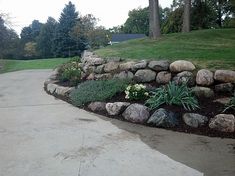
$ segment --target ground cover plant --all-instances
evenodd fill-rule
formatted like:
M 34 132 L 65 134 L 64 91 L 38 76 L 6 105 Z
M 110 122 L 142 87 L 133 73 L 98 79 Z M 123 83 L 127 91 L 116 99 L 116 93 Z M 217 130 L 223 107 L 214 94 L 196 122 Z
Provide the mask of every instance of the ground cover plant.
M 80 107 L 85 105 L 91 102 L 101 101 L 105 101 L 112 98 L 114 96 L 118 93 L 123 92 L 128 84 L 129 84 L 129 81 L 128 80 L 124 80 L 112 79 L 111 80 L 87 81 L 80 84 L 79 85 L 75 90 L 71 92 L 70 97 L 73 104 Z

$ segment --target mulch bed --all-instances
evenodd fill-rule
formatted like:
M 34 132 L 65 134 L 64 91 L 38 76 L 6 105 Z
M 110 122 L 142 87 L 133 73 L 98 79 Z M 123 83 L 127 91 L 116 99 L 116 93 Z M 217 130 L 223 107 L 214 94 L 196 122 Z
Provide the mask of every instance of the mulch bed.
M 209 120 L 218 114 L 221 114 L 224 109 L 224 105 L 219 103 L 213 102 L 213 100 L 220 98 L 226 97 L 230 96 L 231 98 L 232 94 L 215 94 L 215 98 L 214 96 L 213 99 L 203 98 L 198 99 L 200 109 L 198 109 L 194 111 L 188 111 L 178 106 L 163 105 L 158 108 L 163 108 L 171 111 L 180 115 L 179 117 L 181 117 L 185 113 L 197 113 L 204 116 L 208 117 Z M 182 118 L 179 119 L 179 120 L 179 126 L 171 128 L 163 128 L 169 130 L 187 133 L 189 133 L 207 136 L 214 137 L 228 138 L 232 138 L 235 139 L 235 132 L 231 133 L 220 132 L 209 128 L 207 123 L 204 127 L 193 128 L 189 126 L 184 123 Z M 125 98 L 125 94 L 123 93 L 119 93 L 111 99 L 106 101 L 107 103 L 110 102 L 127 102 Z M 123 121 L 127 121 L 121 116 L 111 116 L 105 111 L 101 112 L 96 112 L 97 114 L 112 118 L 118 119 Z M 52 95 L 54 96 L 65 101 L 69 103 L 71 103 L 70 99 L 68 97 L 64 97 L 56 95 Z M 128 101 L 128 102 L 133 103 L 145 104 L 144 100 L 141 101 Z M 232 109 L 226 111 L 226 114 L 235 114 L 235 111 Z M 66 83 L 58 83 L 58 85 L 67 87 L 69 85 Z M 79 107 L 87 111 L 91 111 L 85 106 L 83 107 Z M 144 124 L 143 125 L 149 126 L 151 125 Z M 151 113 L 151 115 L 154 111 L 154 109 Z

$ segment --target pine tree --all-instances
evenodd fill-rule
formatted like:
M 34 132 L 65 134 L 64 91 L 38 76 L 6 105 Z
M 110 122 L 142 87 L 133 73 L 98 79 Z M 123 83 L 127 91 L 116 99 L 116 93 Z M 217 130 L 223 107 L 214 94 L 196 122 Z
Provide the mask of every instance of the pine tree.
M 79 21 L 78 16 L 78 12 L 76 12 L 75 5 L 70 2 L 65 6 L 65 7 L 62 12 L 59 21 L 59 23 L 56 30 L 54 44 L 54 52 L 55 56 L 64 57 L 69 57 L 73 56 L 78 55 L 85 49 L 85 44 L 84 44 L 82 39 L 78 35 L 75 39 L 71 34 L 72 30 Z

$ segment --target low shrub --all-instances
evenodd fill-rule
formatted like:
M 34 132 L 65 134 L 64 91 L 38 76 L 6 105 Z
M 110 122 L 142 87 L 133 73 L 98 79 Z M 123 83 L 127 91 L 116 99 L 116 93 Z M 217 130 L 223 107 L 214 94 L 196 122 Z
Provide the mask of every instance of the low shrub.
M 142 84 L 135 84 L 133 85 L 128 85 L 125 91 L 126 96 L 125 97 L 126 99 L 135 100 L 141 100 L 145 99 L 148 95 L 148 92 L 146 90 L 146 86 L 145 86 Z
M 150 93 L 152 94 L 150 97 L 146 102 L 146 105 L 149 106 L 150 109 L 154 109 L 159 107 L 160 105 L 165 104 L 170 105 L 174 105 L 183 106 L 184 109 L 189 110 L 194 110 L 198 108 L 200 108 L 199 107 L 198 101 L 193 94 L 191 89 L 186 86 L 188 85 L 184 84 L 180 85 L 176 85 L 175 83 L 170 82 L 167 86 L 158 88 L 153 92 Z
M 76 86 L 81 80 L 81 73 L 82 73 L 80 65 L 80 59 L 76 57 L 77 58 L 73 58 L 68 62 L 60 66 L 58 72 L 58 77 L 61 82 L 68 82 L 68 85 L 71 86 Z
M 103 80 L 97 81 L 91 80 L 93 81 L 87 81 L 78 85 L 77 89 L 71 92 L 70 97 L 72 101 L 73 104 L 77 106 L 83 106 L 91 102 L 102 101 L 104 101 L 110 99 L 118 93 L 124 91 L 129 82 L 128 80 L 124 80 L 112 79 L 110 80 Z

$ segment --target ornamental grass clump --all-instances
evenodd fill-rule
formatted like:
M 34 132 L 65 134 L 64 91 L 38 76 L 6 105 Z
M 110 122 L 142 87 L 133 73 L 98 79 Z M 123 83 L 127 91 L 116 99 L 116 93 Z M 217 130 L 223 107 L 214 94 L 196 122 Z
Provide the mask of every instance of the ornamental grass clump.
M 146 101 L 146 105 L 151 109 L 154 109 L 159 107 L 159 106 L 164 104 L 171 105 L 183 106 L 184 109 L 189 111 L 198 109 L 199 107 L 198 101 L 194 95 L 193 94 L 192 90 L 189 88 L 188 88 L 186 84 L 178 85 L 177 85 L 174 83 L 170 82 L 167 86 L 163 86 L 159 88 L 158 88 L 153 92 L 151 92 L 151 94 L 150 98 Z
M 228 104 L 225 105 L 225 109 L 224 109 L 223 113 L 227 111 L 227 110 L 231 110 L 231 109 L 235 110 L 235 91 L 234 94 L 232 98 L 231 99 Z
M 128 85 L 125 91 L 126 96 L 125 97 L 126 99 L 133 100 L 141 100 L 145 99 L 148 95 L 148 92 L 146 90 L 146 86 L 145 86 L 142 84 L 135 84 L 133 85 Z

